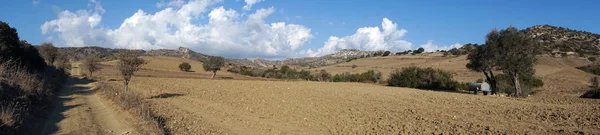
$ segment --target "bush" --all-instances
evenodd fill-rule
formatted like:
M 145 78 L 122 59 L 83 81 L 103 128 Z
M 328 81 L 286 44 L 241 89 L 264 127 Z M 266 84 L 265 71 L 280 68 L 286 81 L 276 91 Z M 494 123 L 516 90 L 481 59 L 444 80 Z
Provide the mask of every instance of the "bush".
M 600 78 L 597 76 L 593 76 L 590 80 L 591 85 L 590 87 L 594 89 L 596 89 L 600 88 Z
M 476 80 L 476 83 L 483 83 L 484 81 L 484 80 L 480 78 L 481 79 Z
M 327 71 L 323 69 L 324 70 L 321 70 L 315 74 L 313 76 L 314 80 L 317 81 L 329 81 L 330 75 Z
M 383 54 L 383 56 L 388 56 L 392 53 L 389 51 L 385 51 Z
M 353 65 L 350 67 L 355 68 L 357 67 L 357 65 Z
M 579 97 L 583 98 L 587 98 L 600 99 L 600 89 L 598 88 L 594 89 L 592 89 L 588 91 L 581 96 Z
M 532 89 L 542 87 L 544 84 L 542 80 L 536 77 L 532 76 L 525 76 L 521 75 L 523 76 L 519 76 L 520 84 L 523 91 L 523 93 L 532 94 L 534 94 L 533 93 Z M 511 94 L 515 91 L 514 88 L 512 80 L 506 75 L 504 74 L 499 74 L 495 76 L 495 77 L 497 84 L 498 93 L 499 92 L 504 93 Z
M 362 73 L 347 73 L 339 74 L 332 76 L 330 80 L 334 82 L 360 82 L 371 83 L 375 83 L 379 82 L 381 78 L 381 74 L 380 72 L 376 72 L 373 70 L 369 70 L 369 71 Z
M 579 69 L 586 72 L 597 75 L 600 75 L 600 65 L 586 65 L 588 66 L 576 67 Z
M 179 69 L 182 71 L 189 72 L 191 68 L 191 65 L 188 63 L 186 62 L 184 62 L 179 65 Z
M 408 67 L 401 70 L 397 69 L 391 73 L 389 78 L 387 81 L 389 86 L 404 87 L 424 89 L 437 90 L 457 90 L 457 82 L 452 79 L 452 74 L 448 72 L 437 69 L 430 68 Z
M 596 57 L 588 57 L 588 60 L 592 62 L 595 62 L 596 61 Z

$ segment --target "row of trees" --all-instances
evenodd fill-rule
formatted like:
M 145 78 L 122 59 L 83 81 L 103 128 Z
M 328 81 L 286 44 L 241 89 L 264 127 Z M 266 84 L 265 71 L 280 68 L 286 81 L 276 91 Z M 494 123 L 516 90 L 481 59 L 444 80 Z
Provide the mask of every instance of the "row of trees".
M 536 55 L 537 55 L 541 52 L 537 50 L 539 45 L 539 44 L 535 42 L 529 37 L 514 27 L 511 26 L 502 30 L 492 29 L 486 36 L 486 43 L 478 46 L 468 54 L 468 59 L 469 61 L 466 67 L 474 71 L 483 72 L 486 77 L 486 81 L 489 82 L 492 90 L 491 94 L 497 94 L 498 89 L 497 86 L 497 81 L 494 72 L 499 70 L 508 76 L 511 81 L 515 91 L 512 95 L 517 96 L 524 96 L 521 86 L 520 77 L 529 77 L 534 75 L 534 65 L 537 61 Z

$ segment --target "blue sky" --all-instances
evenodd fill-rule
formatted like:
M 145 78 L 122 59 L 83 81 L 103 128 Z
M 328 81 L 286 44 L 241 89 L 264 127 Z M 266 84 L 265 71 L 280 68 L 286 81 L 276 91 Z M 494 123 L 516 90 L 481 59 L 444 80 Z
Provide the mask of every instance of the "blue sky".
M 484 35 L 492 28 L 505 28 L 511 25 L 521 29 L 535 25 L 547 24 L 596 33 L 600 33 L 599 1 L 590 0 L 586 1 L 542 0 L 530 0 L 526 1 L 510 0 L 495 1 L 467 0 L 448 1 L 444 0 L 419 1 L 385 0 L 372 1 L 366 0 L 200 0 L 77 0 L 17 0 L 10 3 L 0 5 L 0 21 L 5 21 L 18 30 L 20 37 L 34 44 L 45 42 L 52 42 L 57 46 L 100 46 L 116 48 L 150 49 L 165 48 L 172 49 L 181 46 L 190 48 L 198 52 L 229 57 L 250 58 L 276 58 L 318 56 L 333 52 L 340 49 L 352 48 L 364 50 L 386 50 L 399 51 L 424 47 L 431 51 L 438 49 L 450 49 L 458 44 L 475 43 L 482 43 Z M 171 10 L 160 16 L 156 12 Z M 391 28 L 383 29 L 385 22 Z M 183 10 L 188 5 L 192 10 Z M 258 18 L 250 18 L 256 14 Z

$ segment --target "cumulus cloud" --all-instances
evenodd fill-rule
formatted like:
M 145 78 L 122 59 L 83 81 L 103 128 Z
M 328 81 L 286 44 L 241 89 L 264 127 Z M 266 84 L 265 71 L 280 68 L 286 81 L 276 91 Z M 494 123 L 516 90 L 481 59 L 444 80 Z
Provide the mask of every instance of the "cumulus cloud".
M 156 3 L 156 7 L 160 8 L 167 7 L 173 7 L 178 8 L 185 4 L 185 1 L 183 0 L 171 0 L 168 2 L 167 2 L 163 0 L 159 1 L 161 2 Z
M 244 6 L 243 7 L 244 10 L 250 10 L 254 4 L 256 4 L 264 1 L 266 0 L 245 0 L 246 5 Z
M 377 27 L 364 27 L 357 30 L 355 34 L 349 36 L 341 37 L 332 36 L 325 42 L 323 47 L 318 49 L 314 51 L 310 49 L 304 52 L 307 55 L 312 57 L 316 56 L 320 56 L 328 54 L 333 53 L 338 50 L 343 49 L 354 49 L 374 51 L 379 50 L 400 51 L 404 50 L 411 49 L 412 43 L 401 39 L 408 32 L 404 29 L 398 29 L 396 23 L 394 23 L 387 18 L 383 18 L 381 28 Z
M 299 55 L 299 49 L 313 37 L 310 29 L 304 26 L 295 24 L 288 24 L 284 22 L 267 23 L 263 20 L 275 12 L 275 7 L 259 9 L 245 18 L 241 18 L 239 13 L 232 9 L 227 9 L 222 6 L 210 9 L 210 6 L 221 1 L 203 0 L 191 0 L 177 8 L 169 7 L 152 14 L 139 9 L 130 17 L 124 20 L 120 27 L 113 29 L 107 29 L 100 25 L 104 11 L 96 0 L 90 3 L 96 7 L 88 10 L 68 11 L 61 12 L 55 20 L 48 21 L 41 26 L 42 33 L 51 37 L 58 37 L 59 41 L 68 46 L 100 46 L 118 48 L 141 49 L 176 48 L 180 46 L 187 47 L 199 52 L 230 57 L 251 57 L 274 58 L 295 57 Z M 207 14 L 209 21 L 205 24 L 198 24 L 191 21 L 203 14 Z
M 36 6 L 40 4 L 40 1 L 38 0 L 33 0 L 32 3 L 35 7 Z
M 433 44 L 433 42 L 434 41 L 430 40 L 428 41 L 427 42 L 427 43 L 420 46 L 421 47 L 426 51 L 424 52 L 434 52 L 438 50 L 449 50 L 455 48 L 459 48 L 463 46 L 459 43 L 456 43 L 451 45 L 445 46 L 440 46 Z

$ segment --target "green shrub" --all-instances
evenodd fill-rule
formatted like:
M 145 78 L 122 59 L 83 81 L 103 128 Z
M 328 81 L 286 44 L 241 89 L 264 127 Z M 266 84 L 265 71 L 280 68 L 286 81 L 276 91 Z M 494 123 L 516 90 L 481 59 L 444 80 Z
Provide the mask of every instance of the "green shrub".
M 391 73 L 389 78 L 387 81 L 389 86 L 404 87 L 424 89 L 437 90 L 455 90 L 459 87 L 464 87 L 462 86 L 457 86 L 457 82 L 452 79 L 452 74 L 448 72 L 437 69 L 430 68 L 408 67 L 401 70 L 397 69 Z
M 476 80 L 476 83 L 483 83 L 484 81 L 484 80 L 480 78 L 481 79 Z
M 184 62 L 179 65 L 179 69 L 182 71 L 189 72 L 191 68 L 191 65 L 188 63 L 186 62 Z
M 380 72 L 376 72 L 373 70 L 369 70 L 369 71 L 362 73 L 347 73 L 339 74 L 332 76 L 330 80 L 334 82 L 357 82 L 374 83 L 378 83 L 381 78 L 381 74 Z
M 583 98 L 587 98 L 600 99 L 600 89 L 598 88 L 596 89 L 592 89 L 588 91 L 579 97 Z
M 388 56 L 392 53 L 389 51 L 385 51 L 383 54 L 383 56 Z
M 596 57 L 588 57 L 588 60 L 592 62 L 595 62 L 596 61 Z
M 600 65 L 586 65 L 588 66 L 576 67 L 579 69 L 586 72 L 597 75 L 600 75 Z
M 544 83 L 542 80 L 536 77 L 532 76 L 523 76 L 523 75 L 519 77 L 519 82 L 523 91 L 523 93 L 532 94 L 533 94 L 532 88 L 536 88 L 543 87 Z M 498 93 L 499 92 L 504 93 L 511 94 L 515 91 L 514 88 L 512 80 L 506 75 L 504 74 L 499 74 L 495 76 L 495 77 L 497 84 Z

